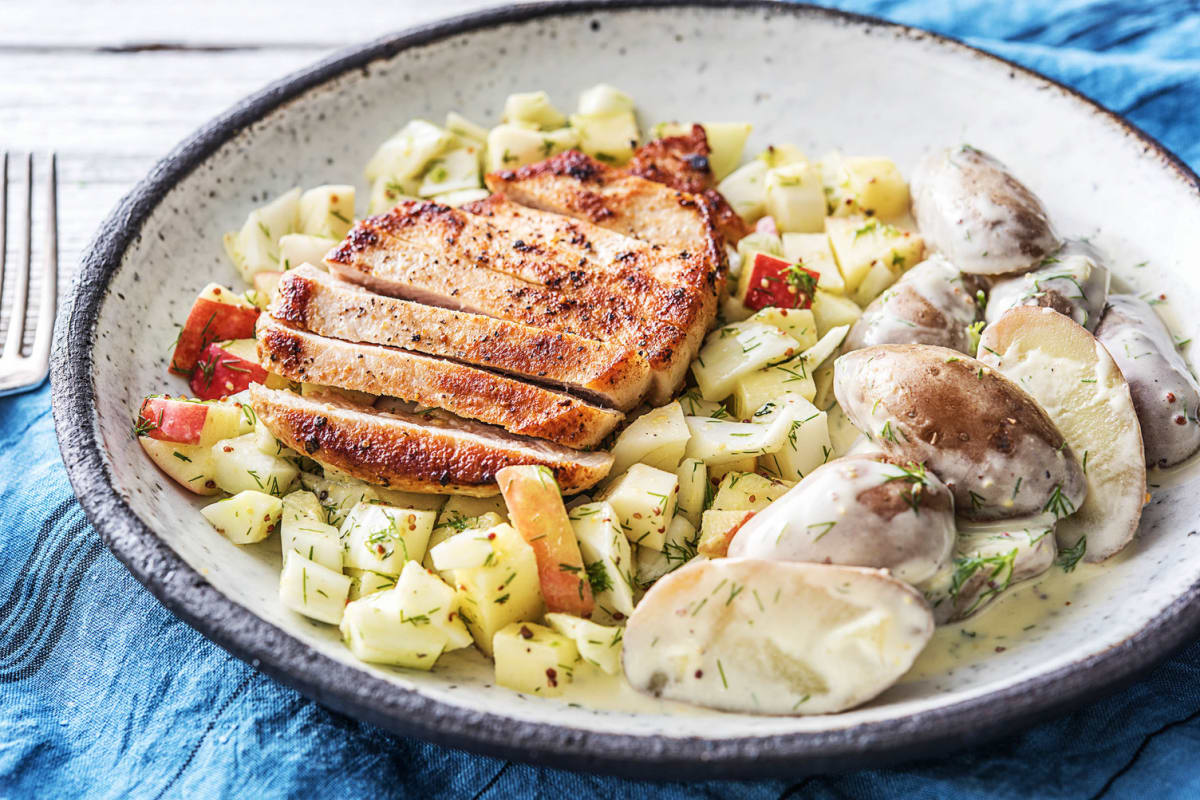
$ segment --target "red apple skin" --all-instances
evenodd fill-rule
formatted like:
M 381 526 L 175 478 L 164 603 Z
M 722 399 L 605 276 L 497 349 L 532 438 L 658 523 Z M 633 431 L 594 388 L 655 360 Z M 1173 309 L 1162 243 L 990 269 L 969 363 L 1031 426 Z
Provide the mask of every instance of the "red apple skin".
M 510 466 L 497 471 L 496 478 L 509 511 L 512 524 L 533 549 L 537 560 L 540 585 L 547 609 L 552 612 L 563 612 L 586 618 L 592 615 L 594 600 L 576 537 L 563 503 L 557 483 L 547 468 L 539 466 Z
M 812 297 L 810 292 L 788 280 L 789 271 L 795 268 L 812 278 L 812 286 L 815 287 L 819 273 L 793 264 L 785 260 L 762 253 L 756 253 L 745 284 L 746 288 L 743 304 L 748 308 L 756 311 L 766 307 L 795 308 L 803 309 L 811 307 Z
M 208 407 L 199 403 L 191 402 L 164 397 L 148 397 L 143 402 L 138 415 L 138 430 L 145 435 L 158 440 L 191 445 L 198 444 L 208 415 Z
M 223 349 L 215 344 L 209 344 L 204 350 L 197 362 L 190 379 L 190 386 L 194 395 L 203 400 L 212 400 L 221 399 L 246 389 L 253 383 L 264 384 L 267 379 L 267 372 L 259 364 L 245 360 Z
M 171 361 L 170 371 L 187 376 L 191 375 L 202 353 L 212 342 L 254 337 L 259 310 L 247 304 L 217 302 L 201 295 L 194 303 L 180 333 Z M 224 289 L 230 296 L 234 296 L 231 290 Z

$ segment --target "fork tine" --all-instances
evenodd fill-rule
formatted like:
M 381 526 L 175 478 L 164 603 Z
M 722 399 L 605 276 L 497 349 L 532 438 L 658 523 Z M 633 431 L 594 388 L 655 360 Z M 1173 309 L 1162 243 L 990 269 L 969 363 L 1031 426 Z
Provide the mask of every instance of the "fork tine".
M 0 359 L 19 358 L 25 329 L 24 321 L 27 308 L 28 290 L 32 257 L 32 172 L 33 164 L 32 153 L 28 153 L 26 161 L 25 190 L 25 228 L 23 269 L 18 269 L 5 347 Z
M 58 256 L 57 211 L 57 166 L 56 153 L 51 152 L 47 184 L 46 249 L 41 295 L 35 327 L 35 339 L 30 356 L 41 370 L 48 369 L 55 320 L 57 300 Z

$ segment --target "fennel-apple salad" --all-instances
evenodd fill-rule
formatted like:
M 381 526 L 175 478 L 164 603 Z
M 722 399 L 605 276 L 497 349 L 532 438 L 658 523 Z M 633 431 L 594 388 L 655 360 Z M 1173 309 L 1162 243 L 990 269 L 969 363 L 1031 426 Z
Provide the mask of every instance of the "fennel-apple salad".
M 184 490 L 209 498 L 200 510 L 218 535 L 246 545 L 277 536 L 283 556 L 278 598 L 285 609 L 336 629 L 357 659 L 401 669 L 435 670 L 444 656 L 494 661 L 495 683 L 519 692 L 604 706 L 604 693 L 754 714 L 821 714 L 867 703 L 896 682 L 946 669 L 952 658 L 983 657 L 1069 605 L 1071 589 L 1132 542 L 1147 496 L 1146 469 L 1179 465 L 1200 449 L 1200 388 L 1150 297 L 1118 293 L 1103 252 L 1057 231 L 1038 197 L 994 157 L 964 143 L 932 148 L 906 178 L 888 157 L 827 154 L 816 160 L 784 141 L 743 159 L 750 123 L 665 123 L 643 132 L 629 95 L 603 84 L 581 92 L 576 114 L 564 115 L 543 91 L 508 96 L 501 123 L 488 129 L 452 112 L 441 125 L 414 119 L 381 144 L 364 169 L 371 196 L 361 204 L 351 184 L 296 188 L 254 211 L 223 243 L 240 284 L 205 286 L 180 328 L 169 369 L 189 385 L 185 396 L 149 395 L 136 412 L 133 432 L 149 458 Z M 1000 598 L 1006 613 L 980 614 Z

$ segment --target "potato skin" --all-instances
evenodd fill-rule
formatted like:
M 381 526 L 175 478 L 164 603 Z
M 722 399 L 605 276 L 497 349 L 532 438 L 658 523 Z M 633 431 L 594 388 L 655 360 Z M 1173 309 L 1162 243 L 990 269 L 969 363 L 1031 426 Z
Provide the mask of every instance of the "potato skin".
M 831 564 L 888 569 L 898 578 L 914 584 L 932 577 L 949 564 L 956 537 L 953 500 L 945 483 L 916 463 L 890 464 L 881 456 L 849 455 L 818 467 L 793 488 L 755 516 L 738 531 L 729 547 L 729 556 Z
M 912 177 L 913 214 L 928 245 L 943 254 L 964 272 L 991 275 L 1029 270 L 1057 249 L 1059 241 L 1050 224 L 1047 213 L 1040 200 L 997 159 L 973 147 L 964 145 L 934 152 L 921 161 Z
M 894 284 L 868 305 L 847 336 L 845 349 L 850 350 L 881 344 L 928 344 L 948 347 L 965 353 L 969 351 L 969 339 L 966 328 L 976 321 L 979 315 L 974 295 L 979 286 L 974 276 L 966 276 L 942 256 L 936 254 L 911 269 Z
M 975 520 L 1005 519 L 1042 512 L 1057 491 L 1078 509 L 1086 494 L 1086 481 L 1076 457 L 1044 410 L 1020 387 L 982 363 L 950 349 L 926 345 L 881 345 L 845 354 L 835 362 L 834 394 L 851 421 L 892 457 L 925 464 L 952 490 L 958 515 Z
M 1050 308 L 1072 319 L 1089 331 L 1094 332 L 1103 315 L 1108 296 L 1110 273 L 1100 252 L 1089 243 L 1072 239 L 1052 256 L 1044 260 L 1036 270 L 1020 275 L 1002 278 L 994 282 L 988 295 L 986 318 L 988 324 L 994 324 L 1009 309 L 1019 306 L 1036 306 Z
M 1200 450 L 1200 386 L 1177 349 L 1169 331 L 1148 303 L 1132 295 L 1113 295 L 1095 334 L 1120 368 L 1128 384 L 1141 429 L 1147 466 L 1164 467 L 1178 464 Z

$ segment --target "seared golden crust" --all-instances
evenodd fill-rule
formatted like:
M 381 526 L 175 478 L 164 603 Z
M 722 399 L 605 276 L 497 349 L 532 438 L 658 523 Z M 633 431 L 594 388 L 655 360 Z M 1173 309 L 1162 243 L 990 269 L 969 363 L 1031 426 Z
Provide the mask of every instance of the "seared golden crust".
M 269 369 L 289 379 L 401 398 L 424 406 L 441 408 L 460 416 L 503 427 L 510 432 L 543 438 L 571 447 L 584 448 L 598 445 L 624 417 L 619 412 L 603 409 L 573 397 L 462 364 L 382 346 L 344 342 L 293 329 L 263 314 L 259 319 L 257 333 L 260 361 Z
M 593 487 L 611 469 L 612 455 L 602 452 L 581 452 L 509 434 L 489 426 L 452 419 L 436 414 L 387 413 L 331 399 L 319 400 L 255 385 L 250 388 L 251 404 L 267 428 L 289 447 L 361 480 L 403 490 L 488 496 L 499 494 L 494 475 L 504 466 L 542 464 L 552 471 L 565 494 Z
M 269 312 L 275 318 L 322 335 L 349 341 L 381 344 L 452 359 L 574 390 L 626 411 L 636 405 L 646 391 L 650 377 L 650 365 L 634 351 L 622 345 L 470 313 L 459 312 L 371 293 L 309 265 L 284 273 Z
M 709 161 L 710 150 L 705 131 L 701 125 L 695 124 L 688 134 L 657 139 L 647 143 L 636 150 L 627 167 L 629 173 L 691 194 L 700 194 L 713 187 L 714 181 Z

